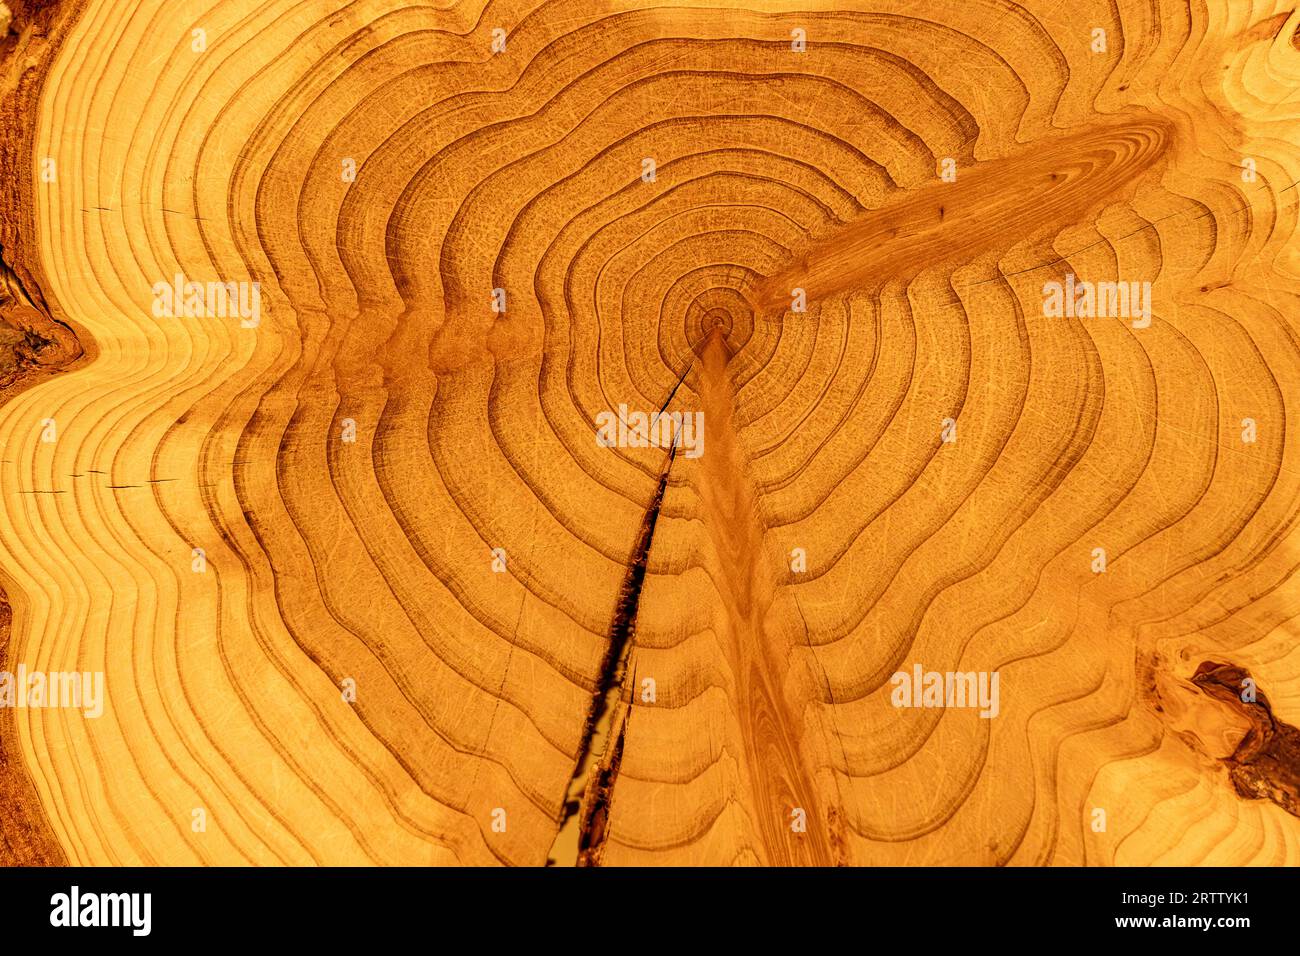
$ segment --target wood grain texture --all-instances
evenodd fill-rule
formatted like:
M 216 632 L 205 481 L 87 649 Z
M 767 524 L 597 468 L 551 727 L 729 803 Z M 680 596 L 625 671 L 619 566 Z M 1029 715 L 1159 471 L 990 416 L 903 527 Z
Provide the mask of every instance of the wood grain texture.
M 43 3 L 38 0 L 14 0 L 0 10 L 0 62 L 4 81 L 0 85 L 0 167 L 8 174 L 0 178 L 0 403 L 52 374 L 71 368 L 82 355 L 81 344 L 71 328 L 53 316 L 41 293 L 45 283 L 37 253 L 34 197 L 36 178 L 32 160 L 35 129 L 30 120 L 37 110 L 41 86 L 59 41 L 76 12 L 72 4 Z M 0 806 L 6 807 L 0 826 L 0 865 L 61 865 L 68 861 L 49 825 L 17 746 L 14 708 L 0 708 Z M 0 669 L 11 671 L 15 665 L 12 613 L 5 592 L 0 588 Z M 7 586 L 7 576 L 0 566 L 0 587 Z
M 12 861 L 95 864 L 792 865 L 1294 864 L 1300 861 L 1300 460 L 1300 13 L 1274 0 L 637 2 L 512 0 L 426 5 L 379 0 L 84 0 L 55 6 L 15 4 L 0 75 L 28 77 L 5 122 L 4 328 L 18 370 L 51 365 L 0 405 L 0 567 L 13 614 L 3 668 L 104 674 L 104 715 L 67 708 L 0 708 L 0 829 Z M 1047 314 L 1044 285 L 1069 281 L 1150 283 L 1151 321 Z M 702 447 L 605 447 L 596 423 L 617 409 L 702 416 Z M 995 717 L 968 706 L 900 706 L 894 676 L 916 669 L 998 678 Z M 258 315 L 159 315 L 159 284 L 258 282 Z M 45 328 L 50 351 L 6 330 Z

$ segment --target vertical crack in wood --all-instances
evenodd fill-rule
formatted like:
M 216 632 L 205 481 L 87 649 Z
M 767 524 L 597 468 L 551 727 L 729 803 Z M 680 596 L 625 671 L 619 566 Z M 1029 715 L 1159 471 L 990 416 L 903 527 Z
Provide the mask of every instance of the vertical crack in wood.
M 637 613 L 656 525 L 678 447 L 675 435 L 650 503 L 644 515 L 637 542 L 631 554 L 610 631 L 610 640 L 603 661 L 577 760 L 563 808 L 560 823 L 547 865 L 592 865 L 604 838 L 609 799 L 621 760 L 622 750 L 630 714 L 616 714 L 616 704 L 623 694 L 629 660 L 634 643 Z M 682 374 L 659 411 L 663 415 L 692 366 L 693 362 Z M 611 730 L 617 716 L 618 729 L 611 745 Z

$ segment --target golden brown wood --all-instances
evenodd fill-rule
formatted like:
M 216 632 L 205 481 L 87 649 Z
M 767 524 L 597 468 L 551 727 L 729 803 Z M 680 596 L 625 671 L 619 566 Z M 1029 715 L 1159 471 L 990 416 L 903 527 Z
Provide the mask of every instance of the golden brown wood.
M 1277 2 L 872 2 L 654 3 L 108 2 L 15 5 L 3 63 L 5 184 L 3 361 L 29 384 L 0 405 L 0 567 L 14 616 L 2 668 L 104 674 L 104 710 L 26 707 L 0 711 L 1 843 L 13 859 L 99 864 L 1295 864 L 1300 858 L 1295 725 L 1300 722 L 1299 449 L 1293 425 L 1300 399 L 1300 14 Z M 1046 285 L 1149 282 L 1150 315 L 1051 315 Z M 703 417 L 675 450 L 599 443 L 601 414 L 620 410 Z M 915 671 L 969 675 L 997 700 L 933 707 L 898 684 Z M 203 315 L 160 315 L 176 282 L 227 283 L 244 314 L 202 294 Z M 44 328 L 55 348 L 43 358 L 21 329 Z

